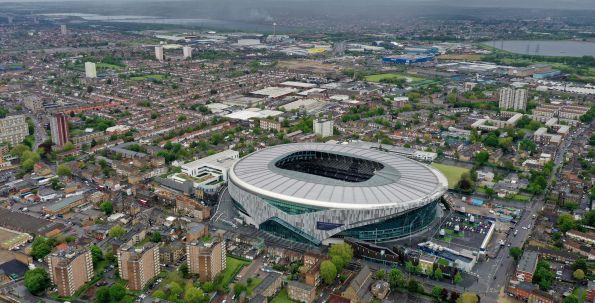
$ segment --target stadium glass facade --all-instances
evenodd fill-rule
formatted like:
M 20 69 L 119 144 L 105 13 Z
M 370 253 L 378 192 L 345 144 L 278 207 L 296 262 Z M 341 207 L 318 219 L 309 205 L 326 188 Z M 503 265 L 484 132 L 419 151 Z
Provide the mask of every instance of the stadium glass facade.
M 351 229 L 339 233 L 338 236 L 345 237 L 351 237 L 370 242 L 383 242 L 392 240 L 410 235 L 424 229 L 432 223 L 436 216 L 436 210 L 437 200 L 427 205 L 409 212 L 387 220 L 377 223 Z

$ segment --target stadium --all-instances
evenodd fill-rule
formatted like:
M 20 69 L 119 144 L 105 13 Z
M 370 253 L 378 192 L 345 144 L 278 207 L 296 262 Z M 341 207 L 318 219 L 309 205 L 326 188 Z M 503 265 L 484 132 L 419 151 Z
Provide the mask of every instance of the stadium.
M 241 159 L 230 168 L 228 189 L 234 204 L 245 222 L 267 232 L 286 239 L 318 245 L 332 237 L 351 237 L 376 243 L 401 238 L 417 232 L 429 226 L 436 217 L 437 205 L 448 186 L 446 178 L 438 171 L 424 164 L 392 153 L 347 145 L 305 143 L 280 145 L 260 150 Z

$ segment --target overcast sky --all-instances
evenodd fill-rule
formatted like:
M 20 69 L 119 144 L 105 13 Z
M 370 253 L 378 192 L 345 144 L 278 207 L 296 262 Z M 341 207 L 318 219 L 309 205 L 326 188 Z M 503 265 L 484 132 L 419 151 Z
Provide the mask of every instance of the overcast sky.
M 460 6 L 511 7 L 540 8 L 554 8 L 577 9 L 595 9 L 595 0 L 362 0 L 368 3 L 372 2 L 387 2 L 397 4 L 402 2 L 411 3 L 429 3 L 434 2 L 446 5 Z M 177 0 L 90 0 L 5 0 L 0 0 L 0 2 L 63 2 L 67 1 L 74 2 L 120 2 L 150 2 L 179 1 Z M 258 0 L 227 0 L 226 3 L 237 1 L 238 2 L 262 2 Z M 311 2 L 311 0 L 275 0 L 275 2 L 284 2 L 282 1 L 298 2 L 302 1 Z M 335 2 L 339 4 L 346 0 L 318 0 L 316 1 Z M 188 0 L 191 2 L 199 3 L 203 0 Z

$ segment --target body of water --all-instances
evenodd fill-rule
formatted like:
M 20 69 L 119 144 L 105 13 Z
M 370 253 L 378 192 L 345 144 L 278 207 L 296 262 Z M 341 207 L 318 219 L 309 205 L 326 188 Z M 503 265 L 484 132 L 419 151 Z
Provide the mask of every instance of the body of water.
M 595 56 L 595 43 L 590 42 L 559 40 L 546 40 L 542 41 L 534 40 L 502 40 L 485 42 L 487 45 L 514 53 L 521 54 L 547 56 L 565 56 L 572 57 Z
M 46 14 L 38 14 L 49 17 L 78 17 L 90 21 L 112 22 L 129 23 L 155 24 L 174 25 L 193 26 L 216 29 L 234 30 L 269 31 L 273 30 L 272 22 L 268 24 L 261 22 L 248 22 L 216 19 L 200 18 L 169 18 L 157 16 L 127 15 L 107 15 L 80 13 L 48 13 Z M 276 31 L 290 31 L 291 27 L 277 26 Z

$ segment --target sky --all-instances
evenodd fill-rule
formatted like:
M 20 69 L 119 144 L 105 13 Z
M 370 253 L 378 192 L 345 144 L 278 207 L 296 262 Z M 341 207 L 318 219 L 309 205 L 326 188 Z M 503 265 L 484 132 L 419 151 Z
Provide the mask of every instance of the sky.
M 550 8 L 573 9 L 584 9 L 595 10 L 595 0 L 360 0 L 367 2 L 390 3 L 394 4 L 405 3 L 411 4 L 416 3 L 438 3 L 442 5 L 453 6 L 476 7 L 511 7 L 534 8 Z M 126 2 L 135 2 L 139 3 L 148 2 L 156 2 L 179 1 L 177 0 L 57 0 L 0 0 L 0 3 L 5 2 L 64 2 L 68 1 L 73 2 L 93 2 L 98 3 L 115 2 L 119 3 Z M 229 0 L 225 3 L 234 2 L 266 2 L 266 0 Z M 278 3 L 287 2 L 313 2 L 310 0 L 273 0 Z M 341 3 L 346 0 L 316 0 L 322 2 L 331 2 Z M 188 2 L 194 2 L 198 4 L 204 0 L 191 0 Z

